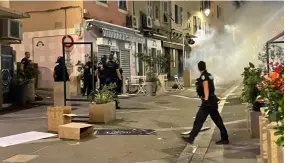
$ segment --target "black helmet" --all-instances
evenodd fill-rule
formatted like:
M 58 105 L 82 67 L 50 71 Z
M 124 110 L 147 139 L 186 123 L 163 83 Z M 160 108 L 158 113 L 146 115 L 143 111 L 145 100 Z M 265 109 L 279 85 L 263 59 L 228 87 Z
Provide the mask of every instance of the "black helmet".
M 101 57 L 101 61 L 104 62 L 107 60 L 107 56 L 106 55 L 102 55 Z
M 64 58 L 61 56 L 60 55 L 57 59 L 56 63 L 63 64 L 64 62 Z
M 114 58 L 114 54 L 110 54 L 109 56 L 109 60 L 112 61 Z

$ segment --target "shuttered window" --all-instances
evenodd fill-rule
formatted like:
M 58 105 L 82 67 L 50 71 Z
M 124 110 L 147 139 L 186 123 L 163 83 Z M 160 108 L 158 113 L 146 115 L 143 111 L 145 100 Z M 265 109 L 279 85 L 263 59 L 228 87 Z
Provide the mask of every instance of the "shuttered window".
M 108 57 L 109 56 L 111 52 L 110 51 L 110 46 L 102 45 L 98 45 L 98 57 L 97 55 L 98 59 L 98 62 L 100 62 L 101 58 L 101 56 L 106 55 Z
M 121 50 L 120 53 L 120 66 L 123 70 L 123 76 L 128 77 L 132 76 L 131 75 L 130 60 L 130 50 Z

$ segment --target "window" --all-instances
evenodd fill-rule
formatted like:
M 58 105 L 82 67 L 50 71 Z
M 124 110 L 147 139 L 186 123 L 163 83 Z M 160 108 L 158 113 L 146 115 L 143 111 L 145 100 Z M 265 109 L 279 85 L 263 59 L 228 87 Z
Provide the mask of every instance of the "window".
M 178 23 L 182 25 L 183 19 L 183 8 L 181 6 L 179 11 L 180 15 L 180 19 L 179 20 L 181 21 Z
M 159 10 L 158 6 L 155 6 L 155 19 L 159 20 Z
M 164 17 L 163 19 L 165 23 L 167 23 L 169 19 L 169 2 L 168 1 L 164 1 L 163 3 L 163 7 Z
M 177 5 L 175 5 L 175 23 L 178 24 L 182 24 L 182 14 L 183 10 L 182 7 L 180 7 Z
M 220 18 L 222 14 L 222 10 L 221 7 L 217 6 L 217 18 L 219 19 Z
M 191 16 L 190 12 L 187 12 L 187 28 L 191 28 Z
M 152 1 L 148 1 L 148 16 L 153 17 L 152 3 Z
M 107 4 L 107 0 L 97 0 L 98 2 Z
M 119 8 L 125 10 L 127 9 L 127 5 L 126 0 L 119 0 Z
M 175 23 L 178 24 L 178 7 L 179 6 L 175 5 Z

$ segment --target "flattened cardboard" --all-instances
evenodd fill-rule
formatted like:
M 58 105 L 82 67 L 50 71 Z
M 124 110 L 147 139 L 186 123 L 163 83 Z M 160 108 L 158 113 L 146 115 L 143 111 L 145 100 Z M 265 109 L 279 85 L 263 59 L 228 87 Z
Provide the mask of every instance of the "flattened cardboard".
M 53 132 L 58 132 L 58 128 L 60 125 L 67 124 L 72 122 L 72 116 L 64 116 L 70 114 L 71 114 L 72 109 L 71 106 L 62 106 L 60 107 L 48 107 L 48 131 Z
M 80 140 L 82 138 L 87 137 L 93 135 L 94 131 L 94 130 L 93 126 L 89 124 L 79 123 L 71 123 L 67 124 L 59 126 L 59 138 L 63 139 Z
M 113 102 L 105 104 L 90 104 L 89 107 L 89 122 L 92 123 L 97 122 L 101 122 L 108 123 L 115 120 L 116 118 L 116 112 L 115 103 Z

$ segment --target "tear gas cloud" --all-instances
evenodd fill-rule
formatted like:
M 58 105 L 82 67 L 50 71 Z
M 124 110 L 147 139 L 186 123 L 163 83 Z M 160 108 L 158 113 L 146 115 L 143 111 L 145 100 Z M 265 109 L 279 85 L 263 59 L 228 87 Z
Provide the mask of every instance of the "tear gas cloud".
M 265 42 L 272 38 L 284 30 L 284 20 L 283 16 L 284 10 L 284 1 L 275 2 L 269 1 L 265 2 L 251 1 L 246 1 L 243 6 L 235 11 L 230 11 L 235 13 L 227 20 L 224 22 L 231 22 L 224 26 L 222 32 L 215 29 L 211 29 L 211 34 L 206 36 L 201 30 L 196 33 L 197 38 L 193 40 L 196 42 L 192 47 L 190 59 L 186 60 L 186 68 L 191 69 L 193 80 L 200 76 L 197 68 L 197 63 L 202 60 L 206 62 L 208 71 L 214 76 L 216 84 L 226 84 L 232 81 L 240 80 L 243 69 L 250 61 L 256 65 L 262 64 L 258 59 L 258 53 L 261 52 Z

